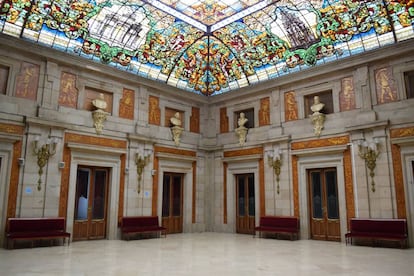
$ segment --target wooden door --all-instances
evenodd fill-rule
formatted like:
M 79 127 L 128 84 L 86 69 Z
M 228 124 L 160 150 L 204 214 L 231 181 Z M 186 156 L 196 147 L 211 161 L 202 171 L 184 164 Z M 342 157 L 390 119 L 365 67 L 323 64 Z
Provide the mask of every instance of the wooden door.
M 325 169 L 316 169 L 308 170 L 308 181 L 310 220 L 311 239 L 335 241 L 340 241 L 341 236 L 340 231 L 339 203 L 338 200 L 337 177 L 336 168 L 327 168 Z
M 255 220 L 255 195 L 254 174 L 240 174 L 236 176 L 236 213 L 236 232 L 244 234 L 254 234 Z
M 108 194 L 109 168 L 89 167 L 78 167 L 76 185 L 75 207 L 73 233 L 73 240 L 105 239 L 106 235 L 107 211 Z
M 164 173 L 163 180 L 162 210 L 162 226 L 167 228 L 167 234 L 178 233 L 183 233 L 183 181 L 184 175 L 177 173 Z

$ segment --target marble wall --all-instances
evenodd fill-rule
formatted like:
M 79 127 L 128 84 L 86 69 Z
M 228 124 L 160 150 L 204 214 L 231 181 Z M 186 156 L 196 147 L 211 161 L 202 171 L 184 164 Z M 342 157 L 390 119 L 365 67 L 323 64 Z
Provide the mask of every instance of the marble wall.
M 163 172 L 184 173 L 183 232 L 215 231 L 220 232 L 236 232 L 235 174 L 253 173 L 255 181 L 255 207 L 256 223 L 261 215 L 298 216 L 301 220 L 301 238 L 310 238 L 309 205 L 307 169 L 336 167 L 337 175 L 341 237 L 347 230 L 347 222 L 350 217 L 392 218 L 403 217 L 408 219 L 410 235 L 414 237 L 414 192 L 412 188 L 414 153 L 414 99 L 407 99 L 403 72 L 414 71 L 413 41 L 408 41 L 389 49 L 382 49 L 364 56 L 351 57 L 338 63 L 328 64 L 230 93 L 207 98 L 182 91 L 92 62 L 10 38 L 0 36 L 0 64 L 8 70 L 6 90 L 0 94 L 0 182 L 0 231 L 4 231 L 7 217 L 26 217 L 63 216 L 68 219 L 67 228 L 72 232 L 77 165 L 102 166 L 111 168 L 107 237 L 111 239 L 119 238 L 118 222 L 121 216 L 161 215 L 162 203 Z M 332 113 L 327 114 L 320 134 L 316 135 L 309 115 L 309 98 L 327 91 L 330 96 L 328 104 L 332 107 Z M 110 109 L 103 123 L 102 132 L 98 134 L 87 97 L 87 89 L 110 94 Z M 358 152 L 361 141 L 377 142 L 380 147 L 375 170 L 375 192 L 372 188 L 370 172 Z M 40 186 L 37 157 L 33 152 L 34 140 L 41 146 L 49 140 L 57 142 L 55 154 L 51 155 L 42 172 Z M 235 131 L 238 112 L 252 109 L 254 113 L 253 128 L 248 129 L 245 143 L 241 145 Z M 183 117 L 182 133 L 176 142 L 167 121 L 166 110 L 179 110 Z M 265 153 L 276 150 L 281 154 L 282 162 L 278 181 Z M 151 151 L 148 162 L 144 168 L 139 190 L 136 155 Z M 17 126 L 22 131 L 13 131 Z M 20 157 L 24 165 L 17 162 Z

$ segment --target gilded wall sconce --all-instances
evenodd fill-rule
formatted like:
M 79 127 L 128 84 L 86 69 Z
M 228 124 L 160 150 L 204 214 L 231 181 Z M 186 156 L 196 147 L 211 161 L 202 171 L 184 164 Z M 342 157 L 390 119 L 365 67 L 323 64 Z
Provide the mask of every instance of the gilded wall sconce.
M 46 143 L 39 147 L 38 143 L 39 141 L 39 136 L 36 136 L 35 140 L 33 142 L 33 152 L 37 157 L 37 164 L 39 168 L 38 173 L 39 176 L 37 189 L 40 191 L 42 182 L 41 178 L 43 174 L 43 170 L 44 166 L 48 163 L 49 157 L 53 156 L 56 152 L 56 147 L 58 143 L 58 138 L 55 137 L 51 139 L 49 138 Z
M 150 157 L 153 151 L 151 150 L 153 149 L 145 149 L 143 154 L 137 153 L 136 152 L 135 161 L 137 169 L 138 181 L 137 192 L 140 193 L 141 191 L 141 186 L 142 176 L 145 166 L 149 163 Z
M 375 183 L 374 179 L 375 175 L 374 169 L 375 171 L 377 157 L 378 157 L 380 153 L 379 146 L 379 141 L 376 139 L 371 143 L 369 145 L 367 141 L 360 141 L 358 145 L 359 151 L 359 156 L 363 159 L 365 160 L 365 164 L 368 169 L 370 173 L 371 181 L 371 188 L 372 192 L 375 192 Z
M 281 170 L 282 162 L 282 152 L 279 148 L 275 148 L 277 149 L 267 151 L 266 154 L 268 157 L 268 163 L 273 169 L 275 177 L 276 175 L 277 189 L 277 194 L 281 193 L 280 192 L 280 187 L 279 183 Z

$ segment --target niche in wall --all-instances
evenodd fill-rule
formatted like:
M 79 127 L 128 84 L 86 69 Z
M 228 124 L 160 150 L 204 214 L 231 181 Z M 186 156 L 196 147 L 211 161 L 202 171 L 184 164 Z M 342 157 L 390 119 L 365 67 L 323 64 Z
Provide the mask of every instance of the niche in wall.
M 8 80 L 9 72 L 9 67 L 2 65 L 0 65 L 0 94 L 1 94 L 5 95 L 6 93 Z
M 409 71 L 404 73 L 405 86 L 406 90 L 406 95 L 407 99 L 412 98 L 414 98 L 414 71 Z
M 247 128 L 254 128 L 254 108 L 250 108 L 250 109 L 241 110 L 234 112 L 234 128 L 236 129 L 238 126 L 238 118 L 240 117 L 240 113 L 244 113 L 246 118 L 248 119 L 247 123 L 244 126 Z
M 314 101 L 314 96 L 319 96 L 320 102 L 324 104 L 325 104 L 323 110 L 322 108 L 321 113 L 328 114 L 330 114 L 334 112 L 333 107 L 332 90 L 326 90 L 328 91 L 324 91 L 311 94 L 305 96 L 304 98 L 305 118 L 307 118 L 312 114 L 311 107 L 313 105 Z
M 166 106 L 165 111 L 164 126 L 167 127 L 171 127 L 172 125 L 170 121 L 170 119 L 172 116 L 173 118 L 177 111 L 178 113 L 179 111 L 181 123 L 181 127 L 184 127 L 185 125 L 185 115 L 184 111 L 179 110 L 167 107 Z
M 107 104 L 107 108 L 103 111 L 109 112 L 108 113 L 112 114 L 113 100 L 113 94 L 109 92 L 93 88 L 87 87 L 85 87 L 85 91 L 84 108 L 86 110 L 91 111 L 95 110 L 94 106 L 92 105 L 92 101 L 97 98 L 98 98 L 101 93 L 104 95 L 104 98 Z

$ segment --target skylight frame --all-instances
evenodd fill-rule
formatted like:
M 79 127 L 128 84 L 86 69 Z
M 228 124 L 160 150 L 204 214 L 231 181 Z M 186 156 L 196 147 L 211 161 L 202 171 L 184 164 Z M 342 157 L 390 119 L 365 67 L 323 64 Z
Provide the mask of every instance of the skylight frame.
M 238 12 L 216 23 L 211 25 L 207 25 L 202 23 L 183 13 L 157 0 L 143 0 L 143 2 L 150 4 L 155 7 L 195 27 L 208 34 L 213 32 L 234 22 L 238 20 L 256 12 L 279 0 L 268 0 L 262 1 Z

